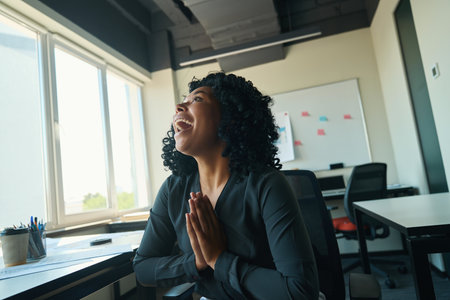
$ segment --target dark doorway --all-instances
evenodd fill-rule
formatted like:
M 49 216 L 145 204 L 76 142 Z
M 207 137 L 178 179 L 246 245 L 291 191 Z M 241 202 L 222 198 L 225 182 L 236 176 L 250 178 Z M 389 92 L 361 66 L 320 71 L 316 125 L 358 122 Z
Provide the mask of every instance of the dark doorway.
M 410 0 L 401 0 L 395 12 L 395 17 L 407 77 L 412 104 L 415 116 L 416 125 L 419 136 L 421 149 L 425 167 L 428 183 L 430 193 L 448 192 L 448 187 L 439 144 L 427 86 L 416 33 L 410 4 Z

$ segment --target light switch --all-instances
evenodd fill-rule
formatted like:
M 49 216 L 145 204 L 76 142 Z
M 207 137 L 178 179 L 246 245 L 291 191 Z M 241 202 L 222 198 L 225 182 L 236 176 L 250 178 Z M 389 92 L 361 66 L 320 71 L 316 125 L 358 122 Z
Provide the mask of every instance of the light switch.
M 433 78 L 437 79 L 435 78 L 439 77 L 440 73 L 439 70 L 438 65 L 436 62 L 432 67 L 431 69 Z

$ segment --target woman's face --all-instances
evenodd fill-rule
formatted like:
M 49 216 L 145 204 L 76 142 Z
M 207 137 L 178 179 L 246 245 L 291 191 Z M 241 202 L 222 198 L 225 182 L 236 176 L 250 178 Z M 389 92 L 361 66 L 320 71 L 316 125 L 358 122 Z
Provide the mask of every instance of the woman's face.
M 174 136 L 177 150 L 186 155 L 194 156 L 199 156 L 206 153 L 209 153 L 215 149 L 222 149 L 223 143 L 218 136 L 218 128 L 220 121 L 220 105 L 218 101 L 214 96 L 211 88 L 206 86 L 197 88 L 188 95 L 181 104 L 176 105 L 176 112 L 173 118 Z

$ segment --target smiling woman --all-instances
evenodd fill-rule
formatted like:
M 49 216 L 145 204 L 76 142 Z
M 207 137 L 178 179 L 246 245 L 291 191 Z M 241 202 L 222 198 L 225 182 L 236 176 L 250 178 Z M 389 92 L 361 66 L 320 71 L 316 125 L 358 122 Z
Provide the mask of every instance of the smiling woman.
M 158 194 L 143 238 L 134 261 L 134 266 L 137 278 L 144 285 L 172 286 L 187 282 L 196 282 L 196 292 L 208 298 L 221 299 L 243 299 L 247 298 L 266 299 L 317 299 L 319 293 L 316 267 L 308 235 L 293 193 L 286 179 L 279 171 L 281 166 L 276 156 L 276 148 L 273 143 L 278 137 L 270 107 L 272 99 L 261 94 L 251 82 L 232 74 L 214 73 L 200 80 L 194 79 L 190 84 L 190 94 L 176 108 L 171 128 L 164 140 L 163 155 L 164 163 L 173 173 L 163 184 Z M 180 251 L 173 252 L 176 243 Z

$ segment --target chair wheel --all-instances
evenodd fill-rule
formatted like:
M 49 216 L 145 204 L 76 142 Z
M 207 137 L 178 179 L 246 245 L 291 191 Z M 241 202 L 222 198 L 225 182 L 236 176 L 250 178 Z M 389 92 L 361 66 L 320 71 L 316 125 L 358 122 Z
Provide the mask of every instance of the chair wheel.
M 398 269 L 399 273 L 404 274 L 406 274 L 408 271 L 406 267 L 407 266 L 401 265 L 403 266 L 399 266 Z
M 396 287 L 396 285 L 394 281 L 389 278 L 385 280 L 385 284 L 388 288 L 392 289 Z

